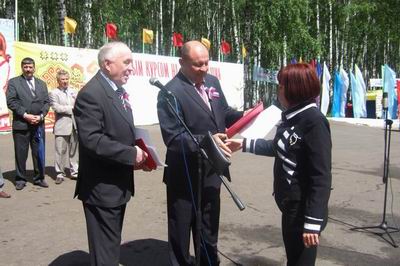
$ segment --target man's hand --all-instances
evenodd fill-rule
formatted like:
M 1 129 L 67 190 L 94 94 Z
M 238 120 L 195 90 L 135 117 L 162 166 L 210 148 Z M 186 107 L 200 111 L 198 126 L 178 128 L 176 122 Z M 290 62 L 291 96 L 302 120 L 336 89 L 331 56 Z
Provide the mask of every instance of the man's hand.
M 233 152 L 235 152 L 242 149 L 243 139 L 226 139 L 225 141 L 225 145 Z
M 39 124 L 40 120 L 40 116 L 38 115 L 34 115 L 25 113 L 23 117 L 24 117 L 24 118 L 28 123 L 32 125 L 36 125 Z
M 319 245 L 319 235 L 315 233 L 303 233 L 303 242 L 306 248 Z
M 142 150 L 139 146 L 135 146 L 137 152 L 136 153 L 135 163 L 134 166 L 137 167 L 141 166 L 146 160 L 148 156 L 146 152 Z
M 226 144 L 225 146 L 224 140 L 228 139 L 227 138 L 227 135 L 222 133 L 217 133 L 213 135 L 213 138 L 218 146 L 219 146 L 226 156 L 230 158 L 232 153 L 232 152 L 228 146 Z

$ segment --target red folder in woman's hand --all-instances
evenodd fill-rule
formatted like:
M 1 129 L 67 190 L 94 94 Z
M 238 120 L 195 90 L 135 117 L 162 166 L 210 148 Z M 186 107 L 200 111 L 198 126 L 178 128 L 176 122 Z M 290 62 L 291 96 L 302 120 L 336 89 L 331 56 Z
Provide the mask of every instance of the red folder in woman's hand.
M 239 132 L 248 124 L 254 119 L 264 110 L 263 104 L 262 100 L 249 112 L 238 120 L 232 126 L 227 129 L 226 133 L 229 139 L 230 138 L 232 137 Z

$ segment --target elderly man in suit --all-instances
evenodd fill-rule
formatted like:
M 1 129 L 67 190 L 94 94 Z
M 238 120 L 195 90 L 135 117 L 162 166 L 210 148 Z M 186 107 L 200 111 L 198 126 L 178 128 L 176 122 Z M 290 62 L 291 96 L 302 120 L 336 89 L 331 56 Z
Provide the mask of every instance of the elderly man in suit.
M 193 263 L 189 253 L 190 231 L 196 236 L 195 207 L 191 198 L 196 198 L 198 172 L 197 147 L 182 128 L 165 101 L 165 95 L 161 92 L 158 97 L 158 114 L 163 140 L 167 147 L 166 160 L 167 167 L 164 171 L 164 181 L 166 184 L 167 192 L 168 237 L 170 261 L 172 265 L 192 265 Z M 175 95 L 176 109 L 192 133 L 200 142 L 209 130 L 224 150 L 229 153 L 229 148 L 223 144 L 220 139 L 226 137 L 224 133 L 226 128 L 242 117 L 243 112 L 236 111 L 229 107 L 227 103 L 218 80 L 215 76 L 208 74 L 209 53 L 205 46 L 197 41 L 189 41 L 181 47 L 180 71 L 165 87 Z M 202 201 L 201 205 L 202 217 L 202 234 L 201 265 L 218 265 L 217 242 L 218 238 L 220 207 L 220 193 L 221 181 L 215 172 L 203 164 Z
M 17 190 L 22 190 L 25 186 L 27 181 L 26 170 L 26 161 L 28 156 L 29 144 L 31 148 L 34 170 L 34 175 L 33 179 L 34 185 L 47 188 L 48 185 L 44 178 L 44 143 L 45 139 L 44 128 L 44 120 L 49 108 L 49 100 L 47 87 L 45 82 L 33 76 L 35 69 L 35 61 L 28 57 L 23 59 L 21 63 L 22 75 L 13 78 L 9 80 L 8 87 L 6 94 L 8 108 L 13 112 L 13 119 L 12 124 L 14 144 L 16 171 L 15 186 Z
M 118 265 L 119 261 L 121 234 L 126 204 L 134 193 L 134 169 L 145 168 L 144 163 L 147 158 L 147 154 L 137 146 L 135 146 L 135 129 L 131 107 L 129 103 L 127 94 L 122 86 L 126 83 L 133 70 L 131 50 L 122 42 L 111 42 L 101 48 L 98 55 L 99 71 L 79 92 L 73 110 L 78 129 L 79 143 L 79 165 L 78 176 L 75 194 L 83 203 L 83 207 L 86 219 L 91 265 Z
M 55 114 L 55 123 L 53 128 L 53 132 L 55 135 L 55 170 L 57 174 L 55 184 L 61 184 L 66 176 L 65 168 L 69 168 L 69 173 L 72 178 L 76 178 L 78 169 L 78 152 L 76 126 L 73 114 L 73 108 L 76 97 L 76 91 L 69 87 L 69 74 L 64 70 L 59 70 L 56 76 L 58 84 L 57 88 L 52 90 L 49 95 L 51 106 Z

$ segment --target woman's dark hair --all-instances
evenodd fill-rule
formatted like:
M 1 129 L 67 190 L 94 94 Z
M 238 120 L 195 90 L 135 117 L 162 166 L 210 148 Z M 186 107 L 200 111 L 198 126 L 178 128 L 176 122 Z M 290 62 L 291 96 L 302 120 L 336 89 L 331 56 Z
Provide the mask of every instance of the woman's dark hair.
M 314 100 L 320 93 L 320 83 L 315 70 L 312 66 L 308 64 L 299 63 L 297 64 L 291 64 L 281 69 L 278 74 L 278 78 L 279 84 L 284 90 L 284 94 L 286 99 L 291 106 L 296 105 L 309 100 Z

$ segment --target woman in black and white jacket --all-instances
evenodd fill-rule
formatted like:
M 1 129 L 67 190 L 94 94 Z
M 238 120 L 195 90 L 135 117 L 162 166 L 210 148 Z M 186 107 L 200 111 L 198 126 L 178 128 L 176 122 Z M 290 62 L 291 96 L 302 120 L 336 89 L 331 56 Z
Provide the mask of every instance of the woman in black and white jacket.
M 279 87 L 278 98 L 282 106 L 287 109 L 282 114 L 282 121 L 278 127 L 274 140 L 257 139 L 253 140 L 247 139 L 240 140 L 234 139 L 226 140 L 229 146 L 233 151 L 241 149 L 245 152 L 275 157 L 274 170 L 274 195 L 277 204 L 282 213 L 282 232 L 288 261 L 286 265 L 314 265 L 316 260 L 317 248 L 321 231 L 325 228 L 328 216 L 328 203 L 331 187 L 331 150 L 332 144 L 329 124 L 327 120 L 317 107 L 315 99 L 320 94 L 320 85 L 314 69 L 309 64 L 294 64 L 284 67 L 278 74 Z

